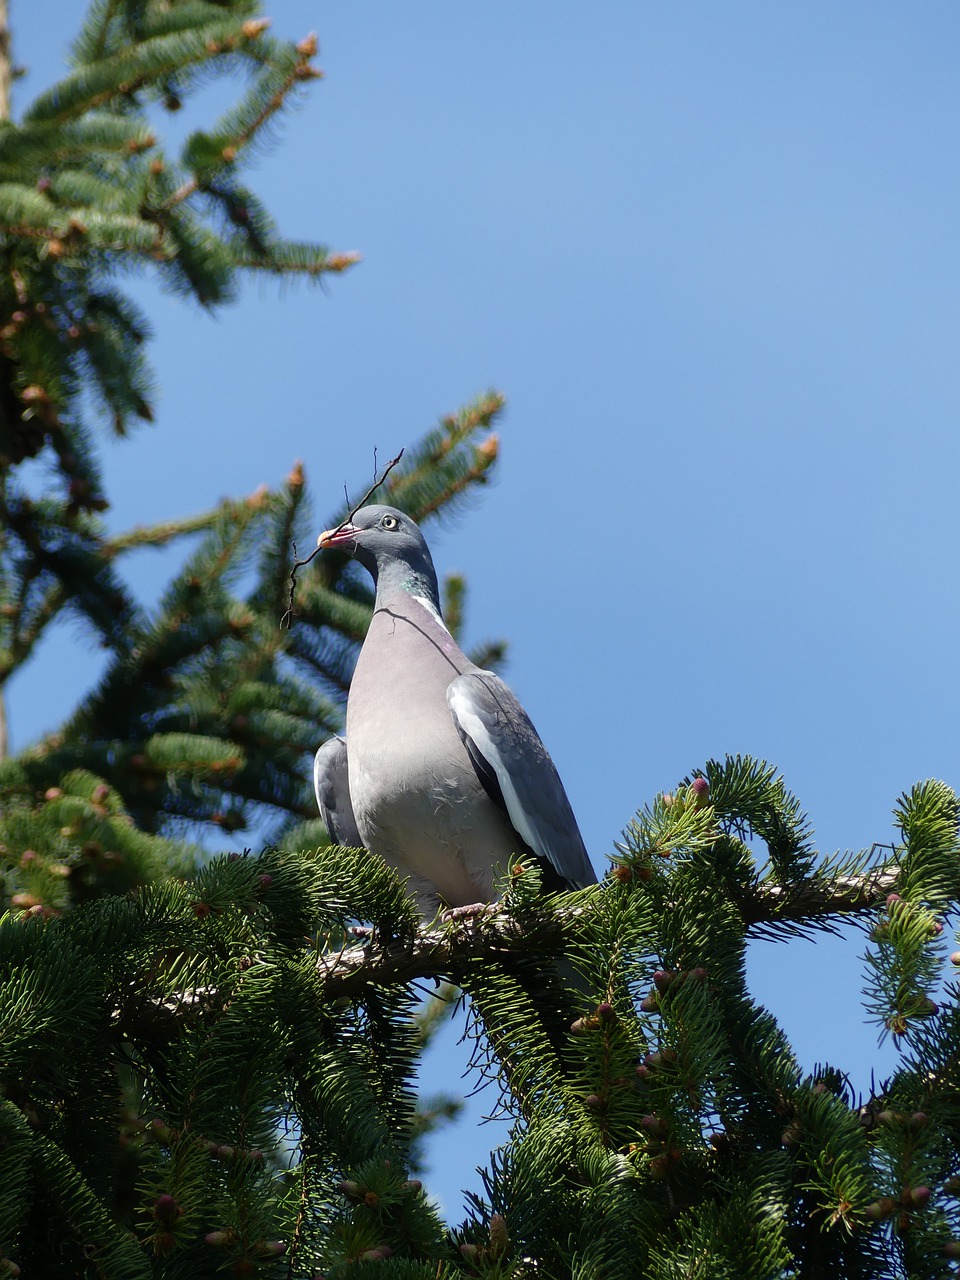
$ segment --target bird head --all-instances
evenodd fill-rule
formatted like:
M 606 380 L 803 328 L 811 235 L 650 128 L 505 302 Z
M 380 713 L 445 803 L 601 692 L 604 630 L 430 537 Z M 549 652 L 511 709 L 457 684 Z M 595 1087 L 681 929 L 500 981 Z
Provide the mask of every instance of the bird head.
M 436 575 L 429 549 L 417 524 L 403 512 L 390 506 L 373 504 L 356 511 L 350 521 L 322 533 L 318 539 L 320 549 L 340 549 L 355 557 L 371 574 L 380 589 L 388 585 L 398 587 L 416 594 L 425 595 L 436 605 L 438 595 Z

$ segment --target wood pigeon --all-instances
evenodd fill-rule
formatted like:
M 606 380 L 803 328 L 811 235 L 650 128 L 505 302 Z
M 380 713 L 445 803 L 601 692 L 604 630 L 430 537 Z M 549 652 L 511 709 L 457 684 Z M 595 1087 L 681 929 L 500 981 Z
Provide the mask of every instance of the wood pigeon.
M 429 550 L 416 522 L 399 510 L 380 504 L 362 507 L 349 522 L 321 534 L 317 545 L 349 552 L 371 573 L 376 584 L 375 608 L 349 689 L 346 736 L 330 738 L 316 754 L 314 773 L 317 802 L 331 838 L 344 846 L 368 848 L 406 876 L 424 914 L 432 917 L 440 904 L 457 907 L 494 900 L 496 879 L 517 855 L 532 854 L 541 862 L 546 889 L 584 887 L 596 880 L 566 793 L 550 756 L 517 698 L 498 676 L 475 666 L 460 649 L 442 621 L 436 574 Z

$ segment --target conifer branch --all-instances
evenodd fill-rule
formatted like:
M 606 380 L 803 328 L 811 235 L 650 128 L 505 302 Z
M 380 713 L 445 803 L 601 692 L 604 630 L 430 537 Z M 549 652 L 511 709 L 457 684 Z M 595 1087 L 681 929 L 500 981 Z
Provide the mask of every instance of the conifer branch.
M 7 0 L 0 0 L 0 120 L 8 120 L 10 115 L 10 89 L 12 77 L 11 52 L 11 40 L 8 22 L 8 5 Z
M 221 158 L 224 164 L 233 164 L 240 150 L 249 145 L 274 115 L 283 108 L 290 91 L 304 80 L 321 78 L 323 73 L 311 64 L 310 59 L 316 53 L 317 45 L 316 38 L 310 35 L 295 47 L 299 57 L 274 93 L 254 116 L 221 150 Z M 164 203 L 163 210 L 168 211 L 185 201 L 202 186 L 201 178 L 195 175 L 183 183 Z
M 529 954 L 533 950 L 547 950 L 562 947 L 565 925 L 569 926 L 582 913 L 578 907 L 521 920 L 502 910 L 449 924 L 423 928 L 411 939 L 381 939 L 375 935 L 365 943 L 318 957 L 317 967 L 327 998 L 357 997 L 369 988 L 409 983 L 422 978 L 447 978 L 456 982 L 476 963 L 490 958 Z
M 743 919 L 748 928 L 781 922 L 802 922 L 827 916 L 861 914 L 879 906 L 897 887 L 903 869 L 897 864 L 885 863 L 859 875 L 837 877 L 830 879 L 810 879 L 794 885 L 760 886 L 752 893 L 740 899 L 739 905 Z

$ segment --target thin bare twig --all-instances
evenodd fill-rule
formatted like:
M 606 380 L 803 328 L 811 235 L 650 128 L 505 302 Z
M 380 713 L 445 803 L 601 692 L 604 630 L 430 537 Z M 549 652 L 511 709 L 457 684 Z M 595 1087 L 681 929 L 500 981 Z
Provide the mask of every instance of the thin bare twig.
M 350 523 L 356 514 L 382 485 L 387 476 L 402 458 L 405 450 L 401 448 L 400 452 L 388 463 L 378 480 L 376 476 L 376 448 L 374 452 L 375 469 L 374 474 L 374 482 L 356 505 L 352 507 L 347 515 L 331 532 L 333 536 Z M 319 543 L 310 556 L 303 560 L 297 559 L 297 549 L 295 541 L 293 545 L 294 562 L 290 574 L 290 582 L 288 606 L 280 621 L 280 630 L 292 618 L 294 611 L 294 600 L 298 570 L 311 562 L 321 549 Z

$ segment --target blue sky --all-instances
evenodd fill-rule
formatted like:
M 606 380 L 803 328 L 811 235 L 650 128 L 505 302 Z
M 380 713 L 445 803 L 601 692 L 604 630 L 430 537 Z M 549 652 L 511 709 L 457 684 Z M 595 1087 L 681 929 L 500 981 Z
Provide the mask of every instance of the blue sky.
M 239 305 L 212 320 L 142 286 L 156 330 L 153 354 L 161 390 L 157 425 L 105 452 L 112 527 L 190 512 L 280 478 L 303 457 L 321 528 L 343 491 L 366 484 L 374 444 L 385 459 L 442 415 L 491 385 L 508 395 L 499 479 L 471 510 L 430 538 L 438 568 L 467 574 L 471 638 L 510 637 L 509 676 L 559 766 L 597 868 L 636 808 L 708 758 L 749 752 L 779 765 L 829 851 L 892 839 L 890 811 L 899 793 L 929 775 L 957 784 L 957 480 L 960 457 L 960 168 L 958 158 L 960 11 L 953 3 L 648 3 L 453 6 L 430 0 L 412 6 L 285 1 L 275 6 L 276 30 L 295 37 L 317 30 L 325 74 L 252 178 L 287 234 L 363 252 L 363 264 L 322 291 L 250 285 Z M 781 1018 L 806 1066 L 828 1057 L 863 1086 L 894 1062 L 859 1013 L 861 936 L 752 948 L 752 989 Z M 99 660 L 69 633 L 47 643 L 10 693 L 15 746 L 54 724 L 93 677 Z M 14 1 L 15 54 L 31 71 L 15 92 L 18 106 L 53 78 L 82 8 L 75 0 Z M 436 1146 L 434 1178 L 447 1206 L 500 1131 L 467 1127 Z M 171 565 L 153 554 L 134 562 L 143 598 L 155 596 Z M 430 1071 L 448 1079 L 452 1060 L 443 1054 Z

